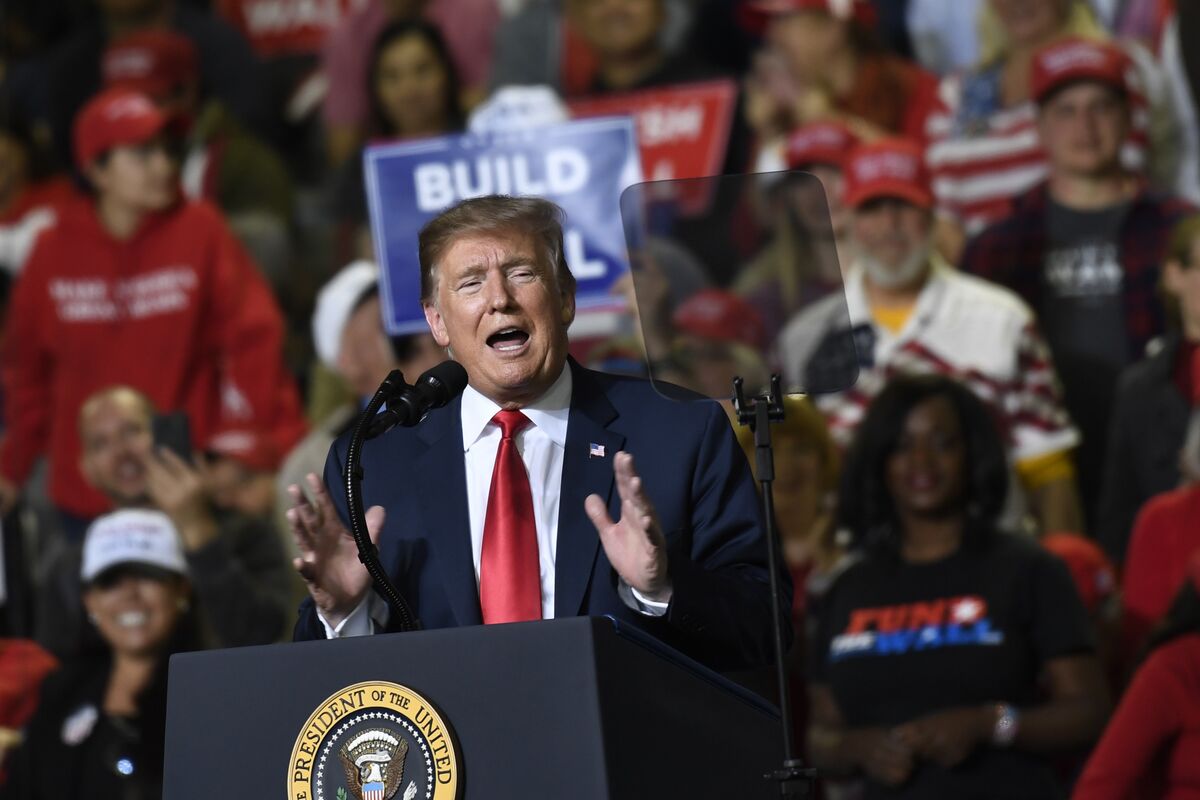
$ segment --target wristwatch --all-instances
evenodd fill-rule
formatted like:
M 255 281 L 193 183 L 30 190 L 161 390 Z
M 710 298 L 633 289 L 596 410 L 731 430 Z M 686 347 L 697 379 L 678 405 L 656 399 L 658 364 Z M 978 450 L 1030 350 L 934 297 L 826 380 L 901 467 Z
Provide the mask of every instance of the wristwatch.
M 1000 703 L 995 706 L 996 718 L 992 734 L 992 743 L 999 747 L 1006 747 L 1012 744 L 1016 737 L 1019 727 L 1019 712 L 1012 706 L 1005 703 Z

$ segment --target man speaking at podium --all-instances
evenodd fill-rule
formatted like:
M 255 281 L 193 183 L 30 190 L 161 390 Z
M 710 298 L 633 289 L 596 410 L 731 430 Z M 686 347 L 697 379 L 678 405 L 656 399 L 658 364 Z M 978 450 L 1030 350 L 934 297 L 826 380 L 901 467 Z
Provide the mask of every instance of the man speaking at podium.
M 613 615 L 717 669 L 764 664 L 773 656 L 766 545 L 759 497 L 725 414 L 716 402 L 673 402 L 659 396 L 647 381 L 592 372 L 568 358 L 568 328 L 575 316 L 575 281 L 565 262 L 560 208 L 541 199 L 488 196 L 460 202 L 427 224 L 419 236 L 422 302 L 431 333 L 470 376 L 466 391 L 413 428 L 397 428 L 364 444 L 362 493 L 369 533 L 379 547 L 381 562 L 426 629 L 583 615 Z M 312 595 L 301 607 L 296 639 L 333 638 L 388 631 L 388 607 L 373 591 L 349 531 L 342 476 L 349 434 L 333 443 L 323 481 L 309 474 L 309 497 L 295 485 L 288 517 L 300 553 L 294 562 Z

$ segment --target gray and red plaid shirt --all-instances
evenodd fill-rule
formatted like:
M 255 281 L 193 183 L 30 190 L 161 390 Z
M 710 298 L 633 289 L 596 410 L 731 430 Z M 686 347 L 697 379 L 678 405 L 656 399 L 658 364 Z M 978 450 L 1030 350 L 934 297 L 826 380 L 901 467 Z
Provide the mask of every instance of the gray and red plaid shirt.
M 1133 200 L 1118 235 L 1118 260 L 1123 272 L 1123 302 L 1130 353 L 1142 353 L 1149 341 L 1163 332 L 1165 320 L 1163 304 L 1158 294 L 1159 275 L 1171 230 L 1178 221 L 1196 210 L 1187 201 L 1142 189 Z M 969 242 L 962 259 L 962 270 L 1013 290 L 1035 309 L 1043 307 L 1043 267 L 1049 242 L 1046 226 L 1048 190 L 1043 184 L 1016 199 L 1011 215 L 985 230 Z

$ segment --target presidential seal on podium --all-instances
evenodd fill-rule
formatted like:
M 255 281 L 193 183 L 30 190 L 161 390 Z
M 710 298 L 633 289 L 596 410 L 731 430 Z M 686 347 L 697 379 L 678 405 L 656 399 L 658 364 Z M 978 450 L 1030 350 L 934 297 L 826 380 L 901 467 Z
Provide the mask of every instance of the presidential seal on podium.
M 430 701 L 405 686 L 388 682 L 363 682 L 345 688 L 327 698 L 310 716 L 296 740 L 289 765 L 287 783 L 289 800 L 458 800 L 460 782 L 460 756 L 451 730 Z

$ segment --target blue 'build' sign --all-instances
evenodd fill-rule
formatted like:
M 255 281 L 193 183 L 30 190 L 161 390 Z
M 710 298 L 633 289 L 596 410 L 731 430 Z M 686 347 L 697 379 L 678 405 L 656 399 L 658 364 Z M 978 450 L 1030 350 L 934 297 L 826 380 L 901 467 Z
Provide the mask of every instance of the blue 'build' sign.
M 370 216 L 377 255 L 382 269 L 382 295 L 386 328 L 393 335 L 427 330 L 421 303 L 417 244 L 420 227 L 443 210 L 462 199 L 489 194 L 539 196 L 557 203 L 566 211 L 565 256 L 578 282 L 577 305 L 581 310 L 614 303 L 610 290 L 614 281 L 628 270 L 619 202 L 621 191 L 640 180 L 640 166 L 632 121 L 627 116 L 567 122 L 520 133 L 454 135 L 413 142 L 373 146 L 364 154 Z

